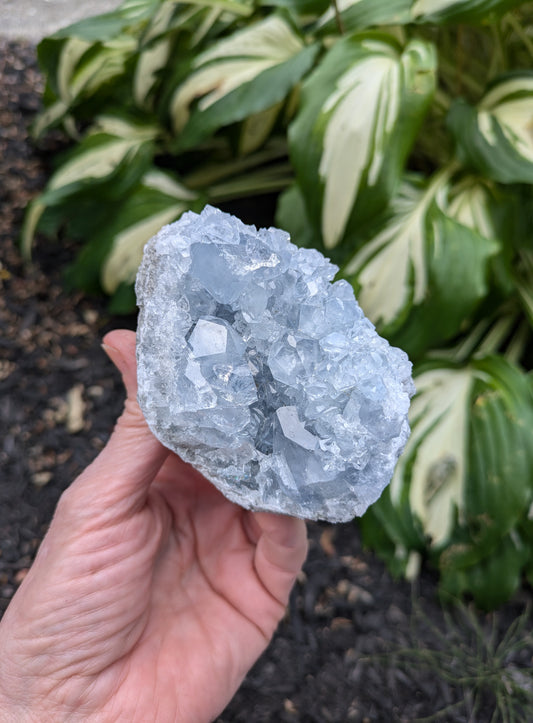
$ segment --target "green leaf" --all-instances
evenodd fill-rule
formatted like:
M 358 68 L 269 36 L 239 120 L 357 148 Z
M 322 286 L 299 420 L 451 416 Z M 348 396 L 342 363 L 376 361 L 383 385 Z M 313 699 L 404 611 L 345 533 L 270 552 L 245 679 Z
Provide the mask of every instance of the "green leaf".
M 413 181 L 405 182 L 391 204 L 383 225 L 355 255 L 342 271 L 356 286 L 359 301 L 366 314 L 393 343 L 406 349 L 411 356 L 417 357 L 426 349 L 454 337 L 487 294 L 489 262 L 499 249 L 498 243 L 481 235 L 452 219 L 443 211 L 436 198 L 446 196 L 446 173 L 441 173 L 426 187 Z
M 301 107 L 289 130 L 291 156 L 300 188 L 304 194 L 309 217 L 321 230 L 325 249 L 331 249 L 338 245 L 350 229 L 356 227 L 383 207 L 397 186 L 404 164 L 433 93 L 435 81 L 435 53 L 432 45 L 417 40 L 410 42 L 403 52 L 391 37 L 354 36 L 338 41 L 303 85 Z
M 282 193 L 278 199 L 276 211 L 276 217 L 275 221 L 277 226 L 285 230 L 290 234 L 292 242 L 301 247 L 313 248 L 317 246 L 319 241 L 316 230 L 310 222 L 307 215 L 304 199 L 302 193 L 296 183 L 292 184 L 287 190 Z
M 416 0 L 412 3 L 411 16 L 412 20 L 417 22 L 441 24 L 450 23 L 472 23 L 485 22 L 516 7 L 524 4 L 523 0 Z
M 325 12 L 330 3 L 330 0 L 260 0 L 260 4 L 263 6 L 272 7 L 282 7 L 302 15 L 316 14 Z
M 340 20 L 344 33 L 382 25 L 399 25 L 411 22 L 410 8 L 413 0 L 337 0 L 338 9 L 340 14 Z M 329 2 L 329 8 L 320 19 L 317 24 L 317 30 L 321 33 L 333 33 L 338 32 L 338 21 L 334 10 Z
M 170 105 L 170 112 L 174 128 L 178 135 L 177 150 L 191 147 L 219 128 L 265 110 L 283 100 L 313 64 L 319 48 L 316 44 L 306 47 L 302 39 L 283 18 L 273 14 L 264 20 L 255 23 L 214 44 L 212 48 L 198 56 L 193 65 L 192 72 L 176 90 Z
M 134 312 L 136 308 L 136 297 L 134 285 L 131 284 L 121 283 L 111 298 L 108 307 L 109 313 L 116 315 L 130 314 Z
M 371 506 L 360 521 L 361 530 L 364 544 L 372 547 L 387 564 L 393 575 L 406 575 L 411 553 L 424 550 L 426 542 L 422 526 L 410 508 L 408 495 L 404 494 L 392 503 L 391 492 L 390 486 L 384 490 L 378 501 Z
M 479 176 L 465 176 L 450 187 L 448 205 L 445 213 L 451 218 L 485 238 L 499 241 L 501 251 L 491 260 L 491 273 L 496 286 L 503 298 L 507 298 L 515 293 L 516 282 L 512 270 L 515 253 L 514 248 L 514 238 L 520 210 L 515 197 L 511 196 L 501 187 Z M 492 297 L 498 304 L 498 296 L 494 293 Z
M 258 113 L 250 115 L 242 122 L 239 135 L 238 150 L 239 155 L 247 155 L 259 149 L 266 141 L 270 135 L 279 117 L 284 104 L 282 101 Z
M 521 71 L 494 84 L 484 97 L 476 109 L 462 100 L 456 100 L 452 105 L 448 115 L 447 122 L 457 144 L 457 152 L 461 161 L 486 176 L 502 183 L 533 183 L 533 137 L 531 133 L 531 125 L 533 121 L 533 71 Z
M 514 594 L 520 585 L 523 568 L 527 560 L 529 550 L 518 535 L 509 535 L 502 538 L 497 546 L 479 562 L 469 567 L 456 566 L 454 559 L 454 546 L 444 553 L 441 560 L 440 570 L 441 574 L 440 589 L 445 601 L 456 600 L 465 594 L 473 595 L 474 601 L 480 609 L 491 610 L 498 608 Z M 460 552 L 463 553 L 463 546 L 460 546 Z

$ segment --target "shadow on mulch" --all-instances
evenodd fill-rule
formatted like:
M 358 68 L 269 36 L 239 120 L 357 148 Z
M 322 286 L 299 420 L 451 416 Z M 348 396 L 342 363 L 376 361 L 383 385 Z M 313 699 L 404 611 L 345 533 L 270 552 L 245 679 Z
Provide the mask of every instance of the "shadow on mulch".
M 55 141 L 37 153 L 28 141 L 27 126 L 37 109 L 42 82 L 36 67 L 34 48 L 28 44 L 0 42 L 0 219 L 0 458 L 3 475 L 0 484 L 0 613 L 6 606 L 29 567 L 61 493 L 104 445 L 124 402 L 119 376 L 99 347 L 105 331 L 118 326 L 135 327 L 135 318 L 110 318 L 102 301 L 64 293 L 61 286 L 61 263 L 72 256 L 72 249 L 40 242 L 31 265 L 23 266 L 16 246 L 24 205 L 42 188 Z M 286 616 L 266 653 L 259 660 L 217 723 L 323 722 L 412 721 L 422 716 L 441 721 L 490 721 L 496 705 L 490 689 L 482 695 L 477 713 L 473 685 L 462 684 L 440 666 L 440 657 L 415 665 L 417 651 L 442 650 L 450 632 L 435 594 L 435 577 L 424 570 L 415 593 L 407 583 L 393 581 L 379 560 L 362 548 L 356 523 L 333 526 L 314 523 L 309 525 L 310 549 L 308 560 L 296 585 Z M 483 629 L 495 623 L 500 637 L 523 611 L 530 594 L 525 592 L 496 616 L 476 616 Z M 533 644 L 510 653 L 504 664 L 513 672 L 532 667 Z M 466 656 L 476 660 L 478 642 L 464 634 Z M 525 618 L 525 633 L 531 634 L 531 618 Z M 406 657 L 398 652 L 406 647 L 411 653 Z M 517 693 L 508 685 L 508 696 Z

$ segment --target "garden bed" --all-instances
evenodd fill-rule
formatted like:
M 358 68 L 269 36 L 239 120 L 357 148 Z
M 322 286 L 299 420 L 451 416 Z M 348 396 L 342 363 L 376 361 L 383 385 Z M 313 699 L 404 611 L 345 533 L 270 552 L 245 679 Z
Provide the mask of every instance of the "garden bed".
M 496 642 L 518 620 L 524 625 L 514 636 L 526 643 L 520 650 L 507 648 L 501 662 L 502 690 L 518 704 L 520 689 L 532 705 L 533 681 L 529 674 L 533 660 L 532 624 L 527 605 L 533 597 L 528 589 L 495 615 L 468 614 L 467 609 L 446 616 L 437 600 L 435 574 L 425 569 L 414 587 L 392 579 L 380 561 L 362 548 L 356 523 L 333 526 L 313 523 L 309 525 L 310 549 L 308 560 L 295 588 L 287 614 L 267 652 L 255 666 L 230 705 L 218 719 L 219 723 L 242 722 L 410 721 L 426 716 L 442 721 L 490 721 L 497 702 L 498 679 L 490 678 L 489 666 L 498 662 L 490 647 L 489 632 L 494 628 Z M 16 245 L 25 204 L 43 185 L 50 162 L 62 141 L 53 138 L 37 153 L 28 139 L 27 126 L 38 107 L 41 82 L 31 44 L 0 42 L 0 327 L 0 456 L 2 475 L 0 483 L 0 611 L 4 609 L 27 571 L 63 489 L 92 460 L 104 444 L 122 407 L 123 393 L 118 375 L 100 348 L 101 338 L 110 328 L 135 327 L 135 317 L 113 318 L 106 312 L 105 302 L 63 291 L 60 270 L 75 250 L 67 243 L 55 246 L 42 242 L 35 249 L 32 265 L 23 265 Z M 517 707 L 519 721 L 529 719 L 525 707 Z

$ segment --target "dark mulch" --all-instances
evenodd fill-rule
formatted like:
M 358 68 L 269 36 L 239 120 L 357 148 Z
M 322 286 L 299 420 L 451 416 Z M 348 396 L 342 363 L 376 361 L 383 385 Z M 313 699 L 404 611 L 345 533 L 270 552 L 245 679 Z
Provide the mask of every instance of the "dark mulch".
M 99 347 L 106 330 L 125 325 L 133 328 L 136 320 L 110 318 L 102 301 L 65 293 L 61 285 L 61 264 L 72 256 L 72 248 L 40 242 L 30 265 L 23 265 L 16 244 L 25 203 L 43 186 L 50 160 L 60 141 L 52 139 L 37 152 L 28 140 L 27 126 L 37 108 L 41 79 L 36 68 L 34 47 L 0 41 L 0 458 L 2 473 L 0 484 L 0 611 L 4 609 L 29 567 L 63 489 L 90 462 L 104 444 L 121 409 L 123 394 L 118 375 Z M 297 584 L 286 617 L 267 652 L 256 665 L 218 723 L 383 721 L 412 721 L 421 716 L 443 721 L 490 721 L 495 705 L 490 688 L 480 697 L 481 707 L 472 714 L 475 699 L 471 687 L 454 684 L 453 674 L 462 675 L 473 659 L 475 670 L 483 668 L 482 653 L 465 620 L 447 624 L 437 599 L 434 575 L 425 569 L 414 591 L 408 583 L 393 581 L 380 561 L 362 548 L 356 524 L 310 526 L 310 556 Z M 532 591 L 525 591 L 495 616 L 476 616 L 486 631 L 494 623 L 500 637 L 523 611 Z M 520 669 L 532 666 L 533 645 L 508 654 L 504 668 L 520 681 Z M 456 637 L 459 642 L 448 665 L 436 657 L 415 666 L 416 657 L 431 649 L 446 650 Z M 405 662 L 398 651 L 406 647 L 412 652 Z M 531 632 L 531 619 L 524 613 L 527 631 Z M 448 706 L 448 713 L 435 718 L 435 714 Z M 531 720 L 524 711 L 516 720 Z M 509 684 L 506 699 L 514 697 Z M 494 689 L 494 679 L 484 679 Z

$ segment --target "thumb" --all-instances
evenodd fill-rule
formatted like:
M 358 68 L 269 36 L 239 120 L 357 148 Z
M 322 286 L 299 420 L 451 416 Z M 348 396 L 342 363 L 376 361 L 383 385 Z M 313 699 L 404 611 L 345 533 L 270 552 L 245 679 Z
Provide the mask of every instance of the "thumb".
M 137 402 L 137 388 L 135 346 L 135 333 L 127 330 L 117 330 L 109 333 L 104 337 L 103 349 L 121 373 L 127 394 L 124 409 L 106 446 L 100 454 L 78 479 L 75 484 L 78 488 L 89 486 L 93 492 L 97 492 L 100 505 L 113 506 L 124 503 L 129 511 L 135 512 L 145 501 L 150 485 L 167 456 L 169 452 L 153 435 L 149 429 Z
M 256 512 L 251 514 L 253 527 L 255 527 L 257 540 L 254 562 L 255 569 L 264 586 L 284 607 L 287 603 L 292 587 L 307 555 L 308 546 L 306 525 L 303 520 L 268 512 Z

